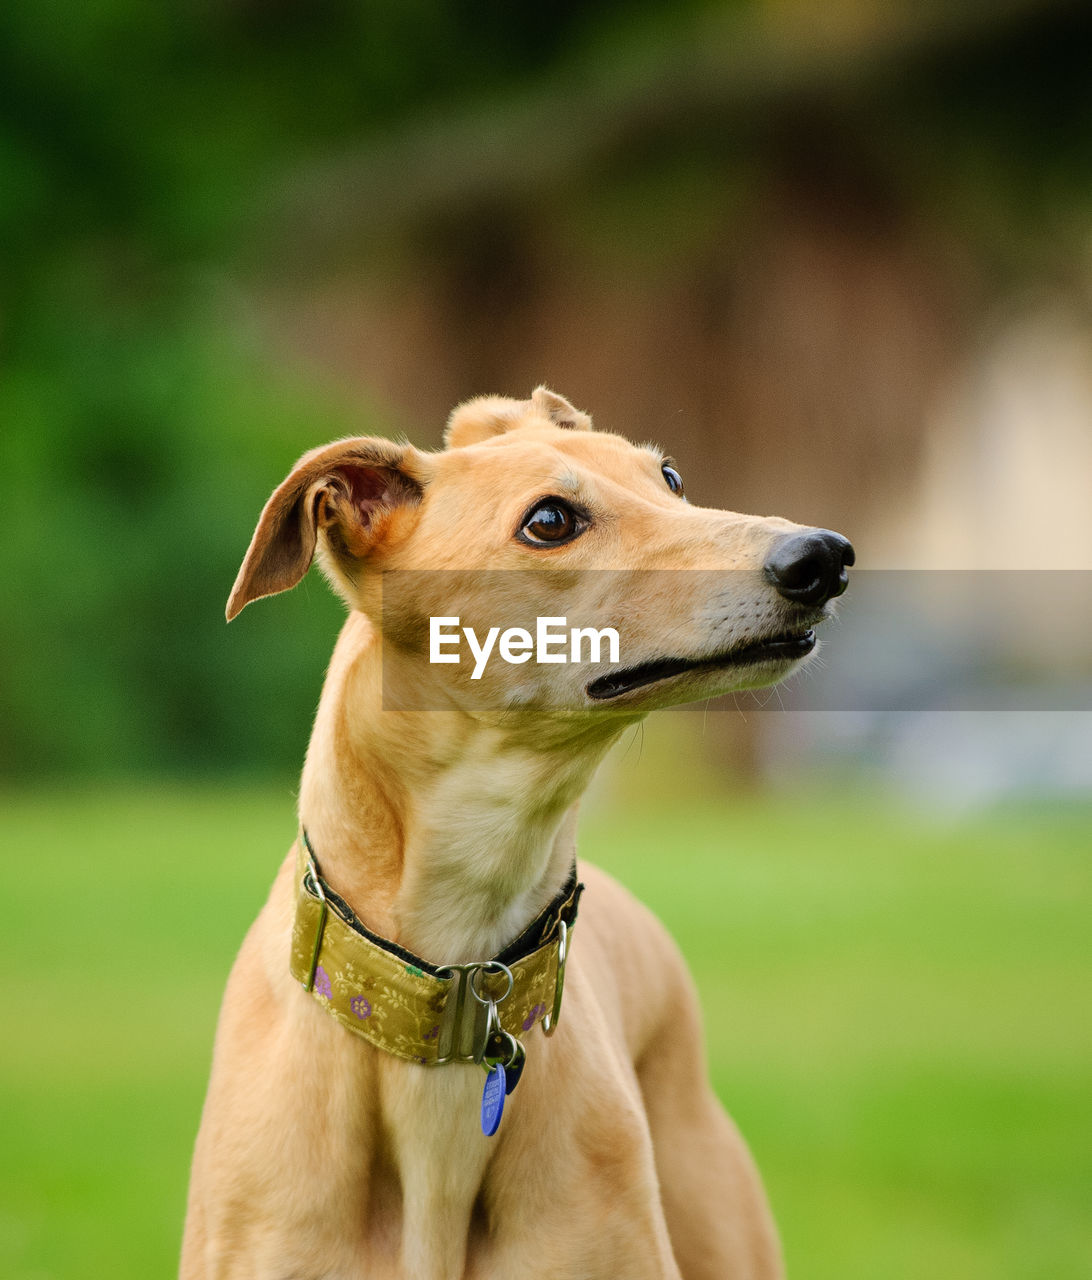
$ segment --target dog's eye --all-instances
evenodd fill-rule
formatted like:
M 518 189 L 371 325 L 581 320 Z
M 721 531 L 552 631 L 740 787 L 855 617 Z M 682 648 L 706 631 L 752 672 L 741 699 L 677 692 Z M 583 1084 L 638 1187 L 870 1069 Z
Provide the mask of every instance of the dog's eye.
M 683 481 L 679 473 L 671 463 L 664 462 L 661 469 L 665 480 L 672 492 L 678 495 L 682 495 L 684 490 Z
M 540 503 L 529 512 L 521 526 L 520 533 L 524 541 L 546 544 L 559 544 L 572 538 L 582 531 L 586 524 L 568 504 L 555 499 Z

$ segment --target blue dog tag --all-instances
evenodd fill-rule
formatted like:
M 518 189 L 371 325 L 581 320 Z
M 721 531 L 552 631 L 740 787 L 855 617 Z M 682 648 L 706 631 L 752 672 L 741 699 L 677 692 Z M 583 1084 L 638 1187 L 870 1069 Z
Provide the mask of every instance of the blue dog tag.
M 481 1124 L 484 1135 L 491 1138 L 498 1129 L 503 1113 L 506 1094 L 506 1076 L 504 1066 L 498 1063 L 489 1072 L 483 1090 L 481 1109 Z

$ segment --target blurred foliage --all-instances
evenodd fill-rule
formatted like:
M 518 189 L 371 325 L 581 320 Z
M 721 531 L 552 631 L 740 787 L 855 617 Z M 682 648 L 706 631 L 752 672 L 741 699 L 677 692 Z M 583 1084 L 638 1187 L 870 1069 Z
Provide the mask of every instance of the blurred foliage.
M 192 316 L 159 306 L 154 323 L 109 306 L 88 310 L 78 330 L 46 321 L 21 358 L 10 360 L 0 392 L 0 416 L 21 429 L 4 431 L 0 448 L 5 487 L 7 602 L 0 626 L 5 661 L 0 766 L 13 773 L 112 768 L 159 769 L 288 760 L 301 753 L 339 611 L 323 592 L 316 601 L 292 598 L 276 617 L 258 615 L 227 631 L 223 605 L 260 505 L 311 436 L 349 427 L 349 415 L 315 390 L 275 376 L 232 335 L 217 334 Z
M 99 0 L 85 6 L 47 0 L 0 11 L 0 243 L 3 247 L 0 412 L 0 496 L 5 514 L 4 609 L 0 619 L 0 770 L 14 774 L 285 765 L 300 758 L 340 610 L 324 590 L 296 593 L 269 612 L 255 610 L 226 632 L 222 607 L 261 504 L 301 451 L 335 435 L 389 429 L 389 424 L 316 377 L 283 371 L 230 280 L 234 264 L 257 257 L 249 237 L 271 182 L 326 146 L 381 129 L 393 116 L 512 81 L 555 56 L 575 27 L 622 7 L 607 3 L 520 9 L 517 21 L 497 4 L 385 3 L 188 3 L 150 8 L 133 0 Z
M 778 59 L 761 53 L 803 45 L 791 7 L 646 0 L 514 7 L 468 0 L 187 0 L 162 7 L 124 0 L 7 5 L 0 11 L 0 499 L 4 502 L 4 606 L 0 619 L 0 770 L 18 773 L 284 765 L 299 757 L 339 610 L 323 589 L 247 613 L 232 633 L 222 627 L 222 605 L 264 497 L 295 457 L 313 443 L 348 432 L 392 430 L 390 411 L 349 401 L 346 391 L 282 359 L 239 283 L 249 272 L 267 281 L 293 269 L 292 241 L 270 231 L 272 204 L 324 159 L 414 123 L 540 96 L 540 118 L 551 128 L 556 94 L 572 107 L 558 155 L 600 138 L 593 159 L 603 159 L 608 85 L 635 84 L 637 106 L 644 110 L 643 74 L 656 80 L 658 59 L 677 77 L 680 50 L 724 47 L 742 69 L 750 58 L 765 69 L 754 83 L 739 76 L 740 95 L 759 104 L 729 147 L 742 166 L 773 149 L 793 165 L 837 166 L 839 155 L 807 132 L 817 119 L 848 119 L 873 152 L 917 190 L 959 172 L 944 190 L 970 224 L 1012 223 L 1011 211 L 1049 222 L 1088 195 L 1085 153 L 1092 112 L 1085 56 L 1089 20 L 1084 7 L 1009 5 L 993 32 L 987 7 L 974 8 L 982 39 L 944 44 L 919 41 L 913 60 L 891 77 L 889 61 L 854 72 L 851 57 L 832 91 L 807 73 L 797 88 Z M 671 92 L 649 98 L 649 119 L 629 113 L 611 141 L 621 196 L 604 195 L 607 238 L 649 237 L 648 226 L 676 216 L 678 172 L 691 174 L 684 205 L 730 180 L 709 181 L 709 149 L 724 147 L 726 117 L 655 121 Z M 761 41 L 732 39 L 730 22 L 772 15 Z M 848 7 L 867 32 L 870 5 Z M 664 179 L 640 175 L 667 157 Z M 790 96 L 768 111 L 771 92 Z

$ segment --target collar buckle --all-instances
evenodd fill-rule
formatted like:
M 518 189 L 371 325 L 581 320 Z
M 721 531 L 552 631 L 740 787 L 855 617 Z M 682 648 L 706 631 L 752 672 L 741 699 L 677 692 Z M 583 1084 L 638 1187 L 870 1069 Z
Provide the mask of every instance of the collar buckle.
M 510 969 L 497 959 L 487 961 L 444 965 L 438 975 L 451 978 L 456 985 L 446 998 L 438 1037 L 436 1065 L 457 1061 L 481 1064 L 490 1037 L 500 1026 L 497 1006 L 509 997 L 514 985 L 514 977 Z M 508 983 L 501 994 L 493 994 L 481 987 L 481 975 L 506 977 Z M 467 1000 L 468 991 L 472 999 Z

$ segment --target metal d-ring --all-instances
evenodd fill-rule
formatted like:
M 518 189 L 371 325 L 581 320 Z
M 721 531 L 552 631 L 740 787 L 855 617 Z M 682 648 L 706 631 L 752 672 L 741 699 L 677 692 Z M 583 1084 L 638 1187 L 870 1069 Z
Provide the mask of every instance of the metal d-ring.
M 568 929 L 565 920 L 558 920 L 559 932 L 553 1006 L 551 1011 L 543 1016 L 541 1025 L 545 1035 L 550 1036 L 554 1034 L 559 1018 L 563 991 L 568 948 Z
M 305 847 L 307 851 L 306 868 L 303 883 L 305 891 L 309 891 L 308 879 L 320 906 L 319 917 L 315 933 L 315 940 L 307 977 L 303 984 L 305 990 L 309 992 L 313 990 L 328 911 L 328 902 L 312 851 L 305 835 Z
M 498 960 L 490 960 L 474 966 L 470 973 L 468 983 L 471 994 L 480 1004 L 494 1006 L 504 1002 L 510 994 L 514 985 L 514 977 L 510 969 Z M 478 990 L 477 981 L 479 976 L 482 972 L 493 973 L 503 973 L 507 978 L 508 984 L 503 994 L 496 997 L 484 995 Z

